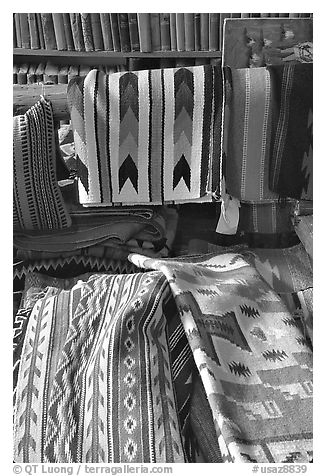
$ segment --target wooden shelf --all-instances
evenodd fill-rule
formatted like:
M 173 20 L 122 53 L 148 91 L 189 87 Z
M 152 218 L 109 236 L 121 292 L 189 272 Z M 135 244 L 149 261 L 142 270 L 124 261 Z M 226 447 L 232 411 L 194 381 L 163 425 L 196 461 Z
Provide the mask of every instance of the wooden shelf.
M 80 51 L 45 50 L 43 49 L 35 49 L 13 48 L 13 56 L 44 56 L 50 58 L 52 57 L 57 58 L 75 58 L 86 59 L 84 58 L 106 59 L 110 58 L 114 59 L 141 58 L 221 58 L 221 51 L 162 51 L 143 53 L 145 52 L 129 52 L 99 51 L 90 52 Z

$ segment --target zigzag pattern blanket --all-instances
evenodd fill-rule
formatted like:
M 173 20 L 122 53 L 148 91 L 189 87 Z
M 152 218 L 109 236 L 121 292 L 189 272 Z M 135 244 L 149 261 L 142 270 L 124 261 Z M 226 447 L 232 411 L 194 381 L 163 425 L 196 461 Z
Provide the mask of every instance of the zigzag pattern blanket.
M 114 204 L 159 204 L 169 202 L 210 201 L 217 187 L 219 176 L 220 135 L 222 111 L 222 84 L 221 67 L 206 66 L 174 68 L 117 73 L 106 75 L 101 71 L 93 70 L 84 78 L 75 78 L 68 84 L 68 100 L 73 128 L 78 171 L 79 203 L 96 206 Z

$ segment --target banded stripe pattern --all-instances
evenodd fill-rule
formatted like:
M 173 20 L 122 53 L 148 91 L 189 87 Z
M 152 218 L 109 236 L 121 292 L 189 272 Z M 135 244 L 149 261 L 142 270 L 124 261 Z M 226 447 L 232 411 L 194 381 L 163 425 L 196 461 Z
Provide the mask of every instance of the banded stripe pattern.
M 269 70 L 265 68 L 243 68 L 230 70 L 232 79 L 232 97 L 230 111 L 229 136 L 226 165 L 226 185 L 229 193 L 242 201 L 265 201 L 277 199 L 277 194 L 269 189 L 269 172 L 271 151 L 273 91 Z
M 184 68 L 171 68 L 118 73 L 107 75 L 97 70 L 90 71 L 85 79 L 77 78 L 71 80 L 68 86 L 68 103 L 70 108 L 78 168 L 79 203 L 96 206 L 112 204 L 156 204 L 193 201 L 212 201 L 212 192 L 218 190 L 222 101 L 222 75 L 220 67 L 207 65 Z
M 56 163 L 55 132 L 52 108 L 51 103 L 42 98 L 23 115 L 13 116 L 13 186 L 13 218 L 14 230 L 49 230 L 65 228 L 70 226 L 71 220 L 64 203 L 56 178 Z

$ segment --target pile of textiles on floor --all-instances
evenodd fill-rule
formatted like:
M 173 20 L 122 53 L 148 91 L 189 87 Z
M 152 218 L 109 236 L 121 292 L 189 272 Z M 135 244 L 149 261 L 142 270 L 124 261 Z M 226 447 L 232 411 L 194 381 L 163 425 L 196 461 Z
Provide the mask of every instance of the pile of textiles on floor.
M 116 207 L 109 209 L 81 209 L 70 212 L 71 226 L 64 229 L 45 232 L 33 232 L 21 231 L 14 234 L 14 245 L 17 249 L 17 257 L 21 259 L 45 259 L 60 256 L 68 257 L 74 255 L 82 254 L 97 257 L 116 259 L 126 259 L 130 252 L 140 252 L 149 256 L 167 257 L 176 234 L 178 214 L 175 209 L 162 206 L 157 208 L 151 207 Z
M 33 274 L 26 279 L 25 291 L 14 324 L 14 462 L 52 462 L 61 463 L 84 462 L 242 462 L 310 462 L 312 458 L 312 350 L 300 327 L 280 297 L 241 253 L 221 253 L 175 259 L 154 259 L 132 253 L 128 259 L 143 272 L 130 274 L 95 274 L 77 277 L 68 283 Z

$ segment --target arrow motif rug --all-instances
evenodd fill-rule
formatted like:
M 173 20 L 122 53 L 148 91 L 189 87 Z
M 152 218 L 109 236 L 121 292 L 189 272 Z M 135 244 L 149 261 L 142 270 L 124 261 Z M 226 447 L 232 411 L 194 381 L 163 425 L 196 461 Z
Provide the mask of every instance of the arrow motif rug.
M 71 113 L 78 170 L 79 196 L 80 203 L 93 205 L 126 204 L 156 204 L 193 201 L 212 201 L 212 192 L 216 191 L 219 178 L 220 137 L 222 106 L 222 80 L 220 67 L 208 65 L 186 68 L 172 68 L 107 74 L 93 69 L 85 78 L 75 78 L 68 84 L 68 101 Z

